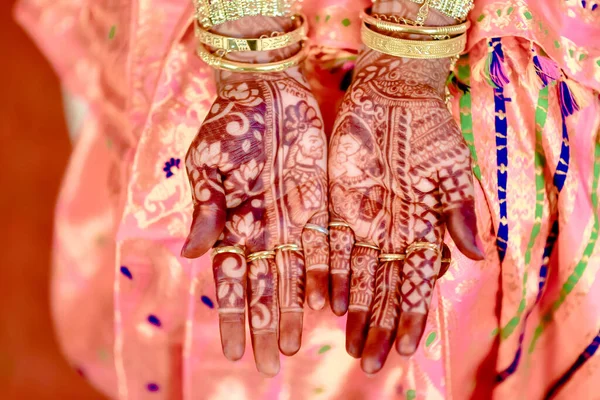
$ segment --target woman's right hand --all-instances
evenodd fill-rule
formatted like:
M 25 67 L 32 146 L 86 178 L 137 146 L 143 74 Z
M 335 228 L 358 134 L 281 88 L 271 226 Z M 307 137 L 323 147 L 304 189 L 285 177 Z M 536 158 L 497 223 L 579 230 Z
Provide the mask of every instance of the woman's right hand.
M 251 335 L 257 369 L 270 376 L 279 371 L 279 350 L 286 355 L 296 354 L 301 344 L 303 309 L 306 288 L 309 305 L 314 309 L 322 308 L 326 300 L 328 287 L 327 188 L 326 164 L 327 148 L 322 119 L 316 101 L 298 67 L 283 72 L 267 74 L 219 72 L 217 97 L 187 154 L 186 164 L 194 201 L 194 214 L 190 233 L 181 254 L 189 258 L 197 258 L 214 247 L 236 246 L 241 254 L 224 252 L 214 256 L 213 263 L 223 352 L 228 359 L 236 360 L 242 357 L 245 345 L 245 307 L 248 302 Z M 252 253 L 275 250 L 276 256 L 247 262 L 246 257 Z M 304 251 L 276 250 L 278 245 L 294 244 Z

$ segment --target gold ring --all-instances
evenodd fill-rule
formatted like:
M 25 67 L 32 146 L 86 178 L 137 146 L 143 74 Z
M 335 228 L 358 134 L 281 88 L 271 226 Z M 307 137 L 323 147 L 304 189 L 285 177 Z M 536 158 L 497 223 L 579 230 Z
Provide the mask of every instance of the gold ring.
M 329 227 L 345 227 L 350 229 L 350 227 L 347 223 L 339 221 L 334 221 L 329 223 Z
M 384 253 L 379 256 L 379 261 L 381 262 L 385 262 L 400 261 L 404 260 L 406 256 L 404 254 Z
M 315 224 L 308 223 L 305 225 L 305 229 L 309 229 L 317 231 L 326 235 L 330 234 L 329 233 L 328 229 Z
M 281 244 L 283 245 L 279 245 L 274 248 L 275 251 L 279 250 L 280 251 L 301 251 L 301 247 L 295 244 Z
M 245 253 L 243 249 L 238 246 L 224 246 L 222 247 L 218 247 L 213 249 L 211 256 L 213 259 L 216 255 L 224 253 L 230 253 L 237 254 L 245 257 Z
M 198 20 L 195 21 L 195 34 L 200 43 L 216 49 L 224 50 L 228 52 L 263 51 L 269 51 L 283 48 L 297 43 L 307 38 L 308 26 L 307 18 L 304 15 L 298 14 L 292 17 L 293 21 L 300 20 L 300 25 L 291 32 L 275 36 L 258 38 L 237 38 L 219 35 L 200 28 Z
M 441 255 L 441 251 L 438 245 L 432 243 L 426 242 L 415 242 L 408 246 L 406 250 L 406 254 L 407 256 L 414 251 L 423 249 L 424 250 L 431 250 L 435 252 L 439 255 Z
M 214 68 L 241 73 L 271 73 L 283 71 L 298 65 L 306 58 L 308 51 L 308 46 L 303 45 L 299 52 L 289 58 L 274 62 L 266 63 L 249 63 L 227 60 L 205 48 L 203 44 L 199 44 L 197 48 L 197 54 L 205 63 Z
M 443 263 L 450 263 L 452 259 L 450 258 L 442 258 L 441 261 Z
M 255 252 L 250 254 L 247 258 L 247 262 L 250 262 L 255 261 L 261 259 L 271 258 L 275 257 L 275 252 L 273 251 L 258 251 L 260 252 Z
M 373 249 L 377 251 L 380 251 L 380 248 L 374 245 L 364 242 L 357 242 L 353 245 L 355 246 L 368 248 Z

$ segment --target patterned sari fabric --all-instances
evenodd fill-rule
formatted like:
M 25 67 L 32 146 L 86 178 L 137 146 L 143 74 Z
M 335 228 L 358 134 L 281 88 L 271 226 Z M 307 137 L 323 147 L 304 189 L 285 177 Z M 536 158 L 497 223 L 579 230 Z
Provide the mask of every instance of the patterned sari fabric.
M 600 43 L 600 7 L 596 1 L 475 1 L 468 50 L 449 79 L 453 113 L 471 150 L 476 187 L 478 222 L 487 260 L 475 263 L 462 256 L 447 237 L 454 258 L 449 271 L 436 287 L 425 335 L 415 356 L 406 360 L 393 353 L 381 373 L 369 378 L 345 351 L 345 318 L 335 317 L 329 309 L 306 312 L 303 345 L 298 355 L 282 359 L 281 373 L 269 380 L 256 372 L 249 344 L 243 360 L 231 364 L 221 354 L 213 277 L 208 256 L 191 262 L 178 256 L 191 221 L 191 196 L 182 160 L 215 95 L 212 71 L 194 55 L 194 41 L 190 29 L 192 9 L 188 1 L 142 0 L 138 1 L 22 0 L 16 15 L 51 60 L 68 91 L 86 100 L 89 106 L 57 205 L 52 300 L 56 328 L 66 355 L 82 375 L 111 398 L 134 399 L 388 399 L 494 399 L 596 398 L 600 369 L 600 264 L 598 187 L 600 176 Z M 312 26 L 313 48 L 306 69 L 330 131 L 337 104 L 350 80 L 353 61 L 358 48 L 359 10 L 367 4 L 341 0 L 303 1 Z

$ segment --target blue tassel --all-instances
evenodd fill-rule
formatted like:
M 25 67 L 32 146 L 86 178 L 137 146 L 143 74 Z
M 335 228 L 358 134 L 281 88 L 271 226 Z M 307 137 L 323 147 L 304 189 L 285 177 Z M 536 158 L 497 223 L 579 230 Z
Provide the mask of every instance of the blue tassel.
M 501 44 L 501 38 L 492 38 L 489 43 L 489 46 L 492 47 L 492 51 L 490 55 L 491 59 L 490 61 L 489 68 L 490 77 L 496 88 L 502 88 L 510 82 L 503 68 L 504 56 Z
M 561 112 L 564 117 L 572 115 L 580 109 L 573 95 L 566 82 L 561 81 L 559 85 L 559 92 L 561 108 Z

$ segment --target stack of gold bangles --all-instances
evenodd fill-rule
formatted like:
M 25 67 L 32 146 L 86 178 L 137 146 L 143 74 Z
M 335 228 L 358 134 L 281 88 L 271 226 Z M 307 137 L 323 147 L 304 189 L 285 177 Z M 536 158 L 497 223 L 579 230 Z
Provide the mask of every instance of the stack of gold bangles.
M 195 28 L 195 34 L 199 42 L 197 52 L 203 61 L 214 68 L 238 72 L 278 72 L 300 64 L 306 56 L 307 48 L 305 44 L 308 32 L 308 22 L 305 16 L 301 14 L 293 14 L 292 9 L 293 0 L 195 0 L 196 11 Z M 273 33 L 269 36 L 263 36 L 259 38 L 237 38 L 219 35 L 210 31 L 213 26 L 245 17 L 258 15 L 290 18 L 295 27 L 292 31 L 284 33 Z M 290 57 L 277 62 L 263 63 L 248 63 L 233 61 L 225 59 L 226 54 L 233 52 L 256 52 L 278 50 L 301 43 L 301 50 Z M 214 49 L 214 53 L 206 47 Z
M 398 57 L 421 59 L 450 58 L 456 57 L 462 53 L 466 46 L 466 32 L 469 26 L 469 21 L 449 26 L 423 26 L 423 18 L 413 21 L 402 18 L 388 17 L 372 14 L 368 8 L 361 15 L 363 23 L 361 29 L 361 38 L 364 44 L 371 49 L 390 55 Z M 415 34 L 429 36 L 430 40 L 417 40 L 405 39 L 392 36 L 399 34 Z

